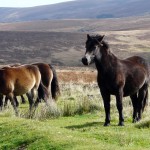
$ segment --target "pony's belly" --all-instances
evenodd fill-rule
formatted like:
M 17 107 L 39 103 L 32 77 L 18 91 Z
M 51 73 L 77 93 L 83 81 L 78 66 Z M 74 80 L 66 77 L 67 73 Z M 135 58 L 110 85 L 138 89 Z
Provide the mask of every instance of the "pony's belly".
M 22 95 L 27 93 L 32 89 L 24 88 L 18 88 L 20 89 L 15 89 L 14 91 L 14 95 L 17 96 Z
M 32 87 L 33 89 L 35 85 L 35 83 L 33 79 L 29 79 L 27 78 L 24 80 L 18 80 L 14 86 L 14 92 L 13 90 L 14 95 L 18 96 L 24 94 L 29 93 L 27 92 L 31 91 Z
M 123 94 L 124 97 L 129 96 L 135 94 L 138 90 L 140 88 L 135 88 L 133 89 L 124 89 L 124 96 Z
M 139 89 L 139 87 L 138 87 L 134 88 L 136 87 L 133 88 L 129 87 L 131 88 L 127 87 L 124 87 L 123 92 L 123 97 L 129 96 L 135 94 Z M 119 89 L 118 88 L 110 87 L 112 88 L 108 87 L 105 87 L 106 91 L 109 93 L 111 94 L 109 95 L 116 95 L 118 93 Z
M 15 96 L 17 96 L 28 93 L 30 90 L 31 92 L 31 89 L 35 86 L 31 85 L 24 85 L 22 86 L 20 85 L 15 87 L 13 92 Z
M 130 84 L 126 84 L 123 90 L 124 92 L 124 96 L 129 96 L 134 94 L 138 92 L 139 90 L 140 89 L 141 89 L 144 84 L 144 80 L 141 82 L 139 82 L 135 84 L 134 82 L 130 82 Z

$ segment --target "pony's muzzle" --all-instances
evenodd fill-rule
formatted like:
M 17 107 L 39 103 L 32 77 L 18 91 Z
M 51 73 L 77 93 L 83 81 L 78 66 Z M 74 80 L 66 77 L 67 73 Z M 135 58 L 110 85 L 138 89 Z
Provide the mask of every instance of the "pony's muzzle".
M 84 57 L 82 58 L 82 62 L 84 65 L 88 65 L 88 61 L 86 57 Z

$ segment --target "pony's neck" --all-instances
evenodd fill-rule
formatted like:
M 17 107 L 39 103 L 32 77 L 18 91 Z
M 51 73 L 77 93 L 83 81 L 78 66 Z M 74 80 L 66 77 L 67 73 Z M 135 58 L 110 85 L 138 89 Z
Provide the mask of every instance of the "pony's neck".
M 101 73 L 105 73 L 113 70 L 113 69 L 116 65 L 116 63 L 118 59 L 113 53 L 104 47 L 101 47 L 100 50 L 101 53 L 95 58 L 95 62 L 97 70 L 101 72 Z

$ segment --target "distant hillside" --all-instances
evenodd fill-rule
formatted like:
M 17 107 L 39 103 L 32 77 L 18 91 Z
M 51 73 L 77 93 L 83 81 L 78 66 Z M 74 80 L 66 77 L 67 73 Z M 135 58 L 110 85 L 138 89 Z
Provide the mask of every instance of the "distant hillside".
M 103 19 L 85 19 L 79 20 L 81 19 L 69 20 L 48 20 L 24 22 L 2 23 L 0 23 L 0 31 L 31 31 L 54 32 L 79 32 L 86 33 L 108 31 L 112 31 L 131 30 L 149 30 L 150 28 L 150 14 L 149 16 L 141 17 L 135 17 L 123 18 Z
M 88 19 L 109 18 L 118 18 L 123 17 L 138 16 L 150 14 L 150 1 L 148 0 L 76 0 L 74 1 L 61 3 L 57 4 L 41 6 L 26 8 L 0 8 L 0 22 L 6 22 L 27 21 L 40 20 L 59 19 Z
M 50 63 L 56 66 L 72 66 L 76 67 L 83 66 L 81 59 L 85 53 L 85 43 L 87 37 L 85 33 L 80 33 L 58 32 L 27 32 L 23 32 L 17 31 L 13 32 L 7 31 L 0 31 L 0 65 L 4 64 L 17 63 L 26 63 L 41 62 L 45 62 Z M 99 32 L 97 33 L 106 34 L 105 39 L 110 45 L 110 49 L 120 58 L 125 58 L 129 56 L 135 55 L 139 55 L 145 57 L 150 61 L 150 30 L 130 30 L 128 31 L 108 31 L 107 33 L 103 32 L 103 33 Z

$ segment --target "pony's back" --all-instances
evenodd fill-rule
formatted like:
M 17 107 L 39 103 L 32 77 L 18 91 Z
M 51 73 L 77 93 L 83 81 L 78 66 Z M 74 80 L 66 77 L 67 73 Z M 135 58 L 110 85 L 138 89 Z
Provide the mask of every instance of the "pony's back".
M 11 93 L 12 91 L 17 97 L 17 95 L 21 95 L 26 93 L 32 89 L 33 87 L 38 88 L 39 84 L 40 84 L 41 76 L 39 71 L 37 67 L 32 65 L 21 65 L 23 66 L 13 67 L 6 67 L 2 69 L 0 69 L 0 93 L 7 95 L 7 93 Z M 2 84 L 3 82 L 3 86 L 2 88 Z

